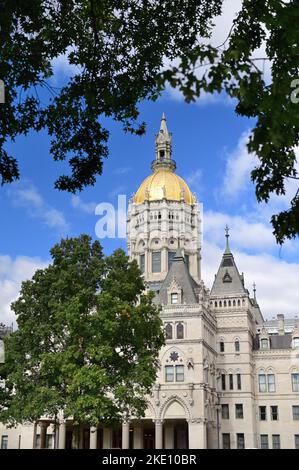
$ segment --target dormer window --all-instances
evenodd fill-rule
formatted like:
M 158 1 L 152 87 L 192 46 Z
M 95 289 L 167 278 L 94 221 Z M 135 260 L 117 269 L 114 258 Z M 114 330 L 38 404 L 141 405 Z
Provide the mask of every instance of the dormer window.
M 293 348 L 295 349 L 299 349 L 299 337 L 294 337 L 293 340 Z
M 265 338 L 264 338 L 260 340 L 260 349 L 265 350 L 269 349 L 269 339 Z
M 178 302 L 178 293 L 171 293 L 171 304 L 177 304 Z

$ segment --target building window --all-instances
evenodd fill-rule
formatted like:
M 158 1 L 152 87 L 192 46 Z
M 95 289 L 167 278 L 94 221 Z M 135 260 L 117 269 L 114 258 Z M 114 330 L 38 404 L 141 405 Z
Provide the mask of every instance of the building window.
M 226 376 L 225 374 L 221 374 L 221 386 L 222 390 L 226 390 Z
M 221 405 L 222 415 L 222 419 L 229 419 L 229 405 L 227 404 L 223 404 Z
M 269 349 L 269 340 L 267 339 L 261 339 L 260 344 L 260 348 L 264 350 L 267 349 Z
M 269 444 L 268 435 L 263 435 L 265 434 L 261 435 L 260 436 L 260 448 L 263 449 L 269 449 Z
M 241 390 L 242 387 L 241 382 L 241 374 L 237 374 L 237 389 L 240 390 Z
M 240 343 L 237 339 L 235 342 L 235 352 L 240 352 Z
M 242 419 L 244 418 L 243 409 L 243 405 L 241 404 L 236 404 L 235 407 L 235 415 L 236 419 Z
M 294 406 L 292 407 L 293 415 L 293 420 L 299 420 L 299 406 Z
M 220 341 L 219 346 L 219 350 L 222 354 L 225 350 L 224 342 L 222 341 Z
M 145 271 L 145 255 L 143 254 L 141 255 L 140 256 L 140 261 L 139 259 L 140 269 L 141 273 L 144 273 Z
M 177 304 L 178 302 L 178 293 L 171 293 L 171 304 Z
M 294 436 L 295 438 L 295 449 L 299 449 L 299 434 Z
M 46 437 L 46 448 L 48 449 L 52 449 L 53 447 L 53 435 L 51 434 L 47 434 Z
M 280 435 L 272 435 L 272 448 L 275 449 L 280 449 Z
M 231 448 L 230 441 L 230 434 L 228 433 L 223 433 L 222 436 L 223 449 L 229 449 Z
M 266 406 L 260 406 L 259 409 L 259 417 L 260 421 L 266 421 L 267 419 L 267 417 Z
M 168 251 L 168 270 L 169 270 L 171 266 L 176 253 L 175 251 Z
M 8 435 L 2 435 L 1 440 L 1 449 L 8 449 Z
M 299 349 L 299 337 L 295 337 L 294 339 L 293 337 L 293 348 L 295 349 Z
M 258 376 L 259 386 L 259 392 L 265 392 L 267 391 L 266 376 L 262 371 Z
M 186 265 L 189 271 L 189 255 L 187 254 L 184 255 Z
M 153 273 L 157 273 L 161 272 L 161 252 L 157 251 L 156 252 L 152 252 L 152 271 Z
M 293 373 L 291 374 L 292 378 L 292 388 L 293 392 L 299 392 L 299 373 Z
M 245 449 L 245 438 L 243 433 L 238 433 L 237 436 L 237 448 L 240 449 Z
M 278 406 L 273 406 L 269 407 L 271 408 L 271 420 L 274 421 L 278 421 Z
M 272 393 L 275 392 L 275 378 L 274 374 L 268 374 L 267 376 L 268 392 Z
M 173 328 L 171 324 L 169 323 L 168 323 L 165 328 L 166 338 L 167 339 L 172 339 L 173 337 Z
M 184 325 L 182 323 L 178 323 L 176 327 L 177 340 L 178 339 L 183 339 L 184 337 Z
M 184 366 L 182 365 L 177 365 L 176 367 L 175 365 L 176 378 L 176 382 L 183 382 L 184 380 Z
M 233 374 L 229 374 L 229 389 L 232 390 L 233 390 L 234 386 L 233 385 Z
M 165 381 L 168 382 L 173 382 L 174 380 L 174 367 L 172 366 L 165 366 Z

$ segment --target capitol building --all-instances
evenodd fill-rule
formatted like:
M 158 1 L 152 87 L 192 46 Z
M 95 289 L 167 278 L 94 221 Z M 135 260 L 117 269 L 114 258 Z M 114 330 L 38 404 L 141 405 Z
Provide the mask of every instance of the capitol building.
M 161 315 L 167 339 L 160 353 L 160 366 L 152 393 L 147 399 L 148 405 L 143 418 L 137 420 L 133 418 L 118 427 L 109 427 L 106 423 L 96 428 L 82 425 L 79 430 L 74 430 L 72 420 L 61 417 L 58 426 L 50 419 L 42 416 L 39 422 L 8 429 L 0 424 L 1 448 L 21 448 L 166 449 L 241 449 L 246 448 L 299 449 L 299 325 L 296 319 L 288 319 L 280 312 L 275 320 L 265 321 L 255 293 L 251 296 L 233 254 L 233 241 L 226 227 L 223 238 L 223 254 L 211 290 L 206 287 L 201 274 L 202 232 L 202 206 L 183 179 L 176 174 L 176 164 L 172 156 L 172 138 L 163 115 L 155 143 L 155 158 L 151 165 L 152 172 L 141 184 L 129 202 L 127 218 L 127 243 L 129 258 L 137 260 L 143 274 L 147 289 L 155 292 L 155 302 L 161 306 Z

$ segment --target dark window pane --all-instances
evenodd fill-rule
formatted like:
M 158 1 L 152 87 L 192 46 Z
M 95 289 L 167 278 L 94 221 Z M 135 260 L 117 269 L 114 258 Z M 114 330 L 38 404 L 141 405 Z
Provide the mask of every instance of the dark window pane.
M 161 272 L 161 252 L 152 252 L 152 272 L 155 273 Z

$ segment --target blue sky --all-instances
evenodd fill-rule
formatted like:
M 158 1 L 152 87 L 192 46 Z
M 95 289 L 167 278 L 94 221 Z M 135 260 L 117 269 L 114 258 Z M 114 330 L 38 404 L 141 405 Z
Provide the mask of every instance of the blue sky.
M 240 272 L 244 271 L 247 288 L 252 292 L 252 283 L 256 282 L 259 302 L 265 317 L 271 318 L 281 312 L 290 317 L 299 314 L 299 245 L 298 240 L 289 242 L 281 249 L 276 245 L 269 222 L 271 214 L 287 207 L 288 197 L 292 195 L 295 189 L 290 182 L 286 198 L 273 198 L 268 206 L 256 204 L 253 186 L 249 175 L 256 162 L 255 157 L 247 153 L 246 144 L 253 121 L 236 116 L 233 103 L 224 96 L 204 97 L 194 104 L 186 104 L 176 92 L 167 90 L 157 102 L 140 104 L 140 120 L 147 123 L 147 133 L 142 138 L 123 133 L 120 126 L 112 121 L 106 121 L 110 134 L 109 144 L 110 156 L 104 163 L 103 175 L 99 177 L 96 185 L 75 196 L 54 189 L 54 180 L 67 169 L 64 164 L 53 162 L 49 154 L 49 138 L 45 132 L 31 133 L 26 137 L 19 138 L 10 148 L 19 161 L 21 176 L 20 182 L 0 188 L 0 206 L 2 225 L 0 236 L 0 320 L 8 323 L 15 320 L 9 306 L 18 293 L 21 281 L 31 277 L 36 268 L 46 266 L 49 260 L 49 249 L 64 236 L 75 236 L 86 232 L 95 238 L 95 225 L 99 217 L 94 214 L 95 205 L 105 201 L 117 205 L 117 194 L 126 194 L 128 198 L 137 190 L 140 183 L 150 172 L 150 164 L 154 157 L 154 137 L 159 128 L 162 112 L 166 114 L 168 128 L 173 134 L 173 156 L 177 164 L 177 173 L 184 178 L 203 204 L 204 209 L 203 226 L 203 279 L 210 288 L 221 258 L 224 245 L 224 228 L 227 223 L 231 228 L 231 245 Z M 106 239 L 102 241 L 106 255 L 118 247 L 126 248 L 125 239 Z M 65 79 L 63 66 L 59 72 L 59 79 Z

